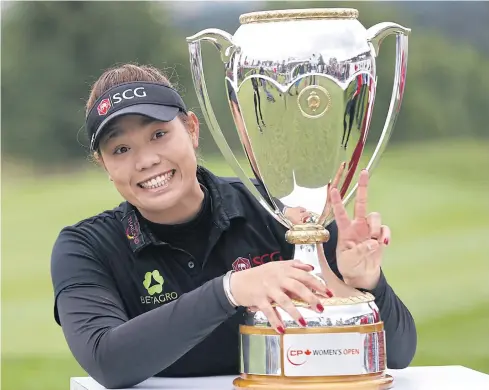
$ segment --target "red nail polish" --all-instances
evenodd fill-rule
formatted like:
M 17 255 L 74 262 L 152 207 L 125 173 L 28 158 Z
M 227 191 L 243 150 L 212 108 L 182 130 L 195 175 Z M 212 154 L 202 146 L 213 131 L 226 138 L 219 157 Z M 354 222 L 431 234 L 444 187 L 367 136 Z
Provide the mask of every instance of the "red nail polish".
M 324 310 L 324 308 L 322 304 L 317 304 L 317 307 L 318 311 L 323 312 Z
M 285 332 L 284 328 L 282 326 L 278 326 L 277 329 L 277 330 L 280 334 L 284 334 Z
M 326 295 L 330 298 L 334 297 L 333 296 L 333 293 L 328 289 L 326 289 Z
M 304 327 L 308 326 L 307 325 L 307 324 L 304 318 L 301 317 L 298 322 Z
M 385 238 L 384 243 L 386 245 L 390 244 L 389 243 L 389 239 L 387 238 Z

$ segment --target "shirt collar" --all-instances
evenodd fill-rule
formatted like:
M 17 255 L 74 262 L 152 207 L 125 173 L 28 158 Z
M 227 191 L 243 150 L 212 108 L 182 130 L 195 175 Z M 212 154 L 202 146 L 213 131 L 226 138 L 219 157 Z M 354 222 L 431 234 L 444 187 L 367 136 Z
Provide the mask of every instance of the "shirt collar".
M 205 168 L 199 166 L 197 170 L 197 178 L 200 184 L 204 186 L 208 189 L 211 203 L 213 223 L 222 230 L 226 230 L 230 225 L 230 221 L 236 218 L 245 218 L 245 211 L 243 203 L 237 192 L 227 180 L 216 176 L 211 172 Z M 138 252 L 150 245 L 164 245 L 166 243 L 158 239 L 144 221 L 139 218 L 136 207 L 125 201 L 122 205 L 122 214 L 121 221 L 127 239 L 133 252 Z

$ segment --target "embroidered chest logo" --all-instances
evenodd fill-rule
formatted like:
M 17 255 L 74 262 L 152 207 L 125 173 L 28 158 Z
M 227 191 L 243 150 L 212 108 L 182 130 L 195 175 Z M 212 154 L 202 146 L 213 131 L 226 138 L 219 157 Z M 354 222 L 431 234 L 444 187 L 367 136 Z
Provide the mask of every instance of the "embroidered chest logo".
M 232 264 L 233 270 L 237 272 L 248 269 L 256 265 L 261 265 L 273 261 L 282 261 L 283 259 L 282 255 L 281 255 L 280 251 L 276 251 L 269 253 L 265 253 L 265 254 L 252 257 L 251 254 L 249 258 L 242 257 L 238 257 Z
M 158 270 L 154 270 L 151 272 L 146 272 L 143 281 L 143 285 L 149 295 L 143 296 L 140 297 L 141 303 L 145 305 L 151 305 L 160 304 L 172 301 L 177 299 L 178 295 L 175 291 L 171 292 L 163 292 L 164 279 Z
M 129 242 L 130 246 L 133 251 L 137 250 L 145 246 L 145 239 L 139 222 L 134 210 L 132 210 L 126 215 L 122 221 L 124 228 L 124 232 L 126 237 Z
M 157 293 L 161 293 L 163 288 L 164 280 L 162 276 L 160 274 L 158 270 L 154 270 L 153 272 L 148 272 L 145 274 L 145 278 L 143 282 L 143 284 L 146 289 L 151 296 Z
M 138 221 L 133 219 L 133 217 L 134 216 L 130 215 L 127 221 L 126 236 L 129 240 L 133 240 L 136 245 L 140 243 L 140 234 L 141 236 L 140 226 Z
M 240 271 L 251 268 L 251 264 L 249 259 L 242 257 L 238 257 L 232 264 L 232 266 L 233 270 L 237 272 Z

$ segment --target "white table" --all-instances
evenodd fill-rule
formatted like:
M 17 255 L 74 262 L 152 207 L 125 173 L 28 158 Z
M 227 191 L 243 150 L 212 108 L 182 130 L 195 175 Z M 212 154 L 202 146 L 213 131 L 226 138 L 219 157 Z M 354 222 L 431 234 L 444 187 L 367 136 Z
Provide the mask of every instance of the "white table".
M 401 370 L 388 370 L 388 373 L 394 377 L 394 385 L 392 390 L 489 390 L 489 375 L 460 366 L 435 366 L 433 367 L 411 367 Z M 233 390 L 232 382 L 236 376 L 222 376 L 216 377 L 174 378 L 151 378 L 132 388 L 140 390 Z M 71 378 L 70 385 L 70 390 L 102 390 L 106 389 L 90 377 L 77 377 Z

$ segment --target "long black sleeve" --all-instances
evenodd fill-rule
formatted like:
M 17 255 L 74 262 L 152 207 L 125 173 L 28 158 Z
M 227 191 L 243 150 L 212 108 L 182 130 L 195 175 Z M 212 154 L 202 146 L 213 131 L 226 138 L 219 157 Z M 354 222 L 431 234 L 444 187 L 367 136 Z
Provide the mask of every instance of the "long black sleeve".
M 222 276 L 213 279 L 192 291 L 181 295 L 174 301 L 165 304 L 133 318 L 129 317 L 110 268 L 103 259 L 103 252 L 90 240 L 90 236 L 81 229 L 69 229 L 62 231 L 54 245 L 51 261 L 51 269 L 55 298 L 55 313 L 63 331 L 68 344 L 75 358 L 88 374 L 104 386 L 110 388 L 131 387 L 164 370 L 209 336 L 218 326 L 236 313 L 236 309 L 229 303 L 224 292 Z
M 411 362 L 415 355 L 417 344 L 417 333 L 414 320 L 410 312 L 404 304 L 395 293 L 392 288 L 387 282 L 382 271 L 379 282 L 375 289 L 371 291 L 375 298 L 375 302 L 379 308 L 381 319 L 384 323 L 386 342 L 387 366 L 392 369 L 402 369 L 407 367 Z
M 379 309 L 381 319 L 384 323 L 386 344 L 387 366 L 391 369 L 399 369 L 406 368 L 411 362 L 414 357 L 417 345 L 417 334 L 415 322 L 410 312 L 388 283 L 382 270 L 379 282 L 374 290 L 370 291 L 375 298 L 375 302 Z M 330 235 L 330 240 L 324 246 L 325 254 L 332 271 L 340 278 L 343 279 L 336 262 L 337 225 L 334 221 L 328 228 Z
M 173 363 L 202 340 L 231 315 L 236 312 L 226 299 L 221 276 L 169 303 L 132 319 L 128 319 L 118 294 L 102 286 L 80 286 L 67 288 L 60 293 L 57 301 L 59 316 L 67 342 L 74 356 L 86 372 L 106 388 L 118 388 L 131 387 L 156 374 Z

